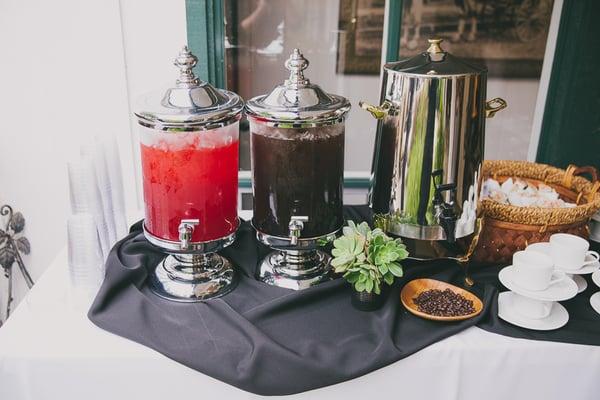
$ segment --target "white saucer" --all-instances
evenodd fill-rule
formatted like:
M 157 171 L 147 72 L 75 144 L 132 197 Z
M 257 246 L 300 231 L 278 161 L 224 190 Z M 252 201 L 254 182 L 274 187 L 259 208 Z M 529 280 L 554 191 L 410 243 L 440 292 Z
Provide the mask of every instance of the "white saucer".
M 587 274 L 592 273 L 596 271 L 600 268 L 600 262 L 596 262 L 579 268 L 573 269 L 569 269 L 563 268 L 559 266 L 555 266 L 556 269 L 564 271 L 565 273 L 577 275 Z M 586 261 L 596 259 L 592 257 L 594 256 L 589 255 L 586 257 Z
M 600 287 L 600 270 L 599 270 L 595 272 L 591 275 L 591 277 L 593 282 L 599 287 Z
M 590 300 L 590 304 L 594 310 L 595 311 L 600 314 L 600 292 L 597 292 L 591 296 L 589 302 Z
M 509 323 L 523 328 L 535 330 L 550 330 L 557 329 L 565 325 L 569 319 L 569 315 L 566 309 L 559 303 L 553 303 L 551 311 L 547 317 L 540 319 L 531 319 L 520 314 L 512 304 L 514 293 L 507 291 L 499 294 L 498 299 L 498 316 L 505 321 Z
M 507 266 L 500 271 L 498 276 L 501 283 L 510 290 L 529 298 L 546 301 L 563 301 L 575 297 L 578 292 L 578 286 L 573 279 L 568 278 L 560 282 L 550 286 L 546 289 L 541 291 L 534 291 L 523 288 L 516 283 L 514 279 L 514 266 Z
M 587 281 L 580 275 L 576 275 L 568 274 L 567 272 L 567 276 L 568 276 L 577 284 L 578 288 L 578 293 L 581 293 L 587 289 L 588 285 Z

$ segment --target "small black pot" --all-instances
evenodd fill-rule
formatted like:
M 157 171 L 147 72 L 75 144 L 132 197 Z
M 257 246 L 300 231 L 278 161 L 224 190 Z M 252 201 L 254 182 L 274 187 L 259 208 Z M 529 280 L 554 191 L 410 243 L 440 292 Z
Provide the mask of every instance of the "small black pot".
M 380 294 L 370 293 L 363 291 L 359 292 L 353 289 L 352 288 L 351 301 L 352 306 L 358 310 L 363 311 L 373 311 L 379 309 L 383 304 L 385 300 L 384 291 Z

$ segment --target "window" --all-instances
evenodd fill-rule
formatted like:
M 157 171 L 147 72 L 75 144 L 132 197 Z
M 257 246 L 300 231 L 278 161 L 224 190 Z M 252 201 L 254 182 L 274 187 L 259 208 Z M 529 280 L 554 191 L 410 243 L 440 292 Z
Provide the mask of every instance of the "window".
M 368 114 L 356 107 L 360 99 L 375 103 L 379 101 L 379 73 L 381 66 L 381 56 L 385 0 L 344 0 L 338 1 L 304 0 L 287 1 L 275 0 L 250 0 L 246 1 L 224 0 L 224 11 L 226 24 L 225 43 L 226 86 L 246 99 L 269 92 L 288 77 L 284 64 L 294 48 L 299 48 L 310 63 L 305 75 L 314 83 L 322 87 L 325 91 L 347 97 L 354 106 L 346 123 L 346 142 L 345 171 L 370 171 L 376 123 Z M 250 169 L 247 126 L 241 136 L 240 166 L 244 169 Z

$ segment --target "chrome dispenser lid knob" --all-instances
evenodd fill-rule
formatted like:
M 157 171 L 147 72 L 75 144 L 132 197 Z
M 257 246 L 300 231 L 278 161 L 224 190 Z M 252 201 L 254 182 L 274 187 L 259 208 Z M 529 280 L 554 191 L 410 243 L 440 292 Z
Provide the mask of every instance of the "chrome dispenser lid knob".
M 289 73 L 289 77 L 281 84 L 277 86 L 268 94 L 255 97 L 247 102 L 247 114 L 253 120 L 272 126 L 283 128 L 301 128 L 336 124 L 343 122 L 350 108 L 350 103 L 346 98 L 325 92 L 321 87 L 311 82 L 304 75 L 304 71 L 309 67 L 309 62 L 304 56 L 299 49 L 295 48 L 284 64 Z
M 310 81 L 304 77 L 303 71 L 309 66 L 309 61 L 305 58 L 298 48 L 295 48 L 290 56 L 285 63 L 285 67 L 290 71 L 290 77 L 285 81 L 285 85 L 306 85 L 310 83 Z
M 174 65 L 180 69 L 180 75 L 176 82 L 178 86 L 190 87 L 193 86 L 198 86 L 200 81 L 193 73 L 193 68 L 197 65 L 198 58 L 190 52 L 187 46 L 184 46 L 177 57 L 174 61 Z
M 138 118 L 138 123 L 143 126 L 159 130 L 172 131 L 176 133 L 183 131 L 208 130 L 226 126 L 240 120 L 244 105 L 243 101 L 240 96 L 232 92 L 216 88 L 196 77 L 193 70 L 199 60 L 185 45 L 174 60 L 174 64 L 179 70 L 179 76 L 173 86 L 161 91 L 158 91 L 142 97 L 139 102 L 135 114 Z

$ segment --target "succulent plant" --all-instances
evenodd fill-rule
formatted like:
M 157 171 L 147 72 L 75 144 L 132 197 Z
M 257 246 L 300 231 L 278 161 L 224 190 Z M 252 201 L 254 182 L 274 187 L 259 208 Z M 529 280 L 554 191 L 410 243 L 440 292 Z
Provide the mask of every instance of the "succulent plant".
M 348 225 L 343 228 L 343 235 L 334 241 L 332 253 L 333 257 L 331 264 L 336 273 L 342 273 L 344 278 L 352 285 L 356 291 L 380 294 L 383 283 L 392 285 L 396 277 L 402 277 L 403 271 L 400 261 L 408 257 L 408 251 L 400 239 L 394 239 L 386 235 L 381 229 L 377 228 L 372 230 L 365 221 L 357 225 L 352 221 L 348 221 Z

